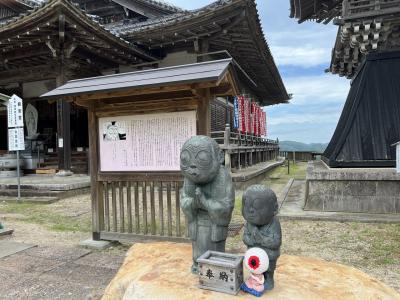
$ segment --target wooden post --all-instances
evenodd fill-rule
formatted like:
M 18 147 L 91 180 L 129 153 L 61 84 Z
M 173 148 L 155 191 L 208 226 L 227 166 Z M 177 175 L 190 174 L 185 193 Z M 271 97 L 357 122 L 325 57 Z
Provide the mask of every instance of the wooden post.
M 57 138 L 58 160 L 59 175 L 65 176 L 72 175 L 71 168 L 71 149 L 70 126 L 70 103 L 62 99 L 57 99 Z M 61 63 L 60 68 L 60 72 L 56 79 L 57 88 L 62 85 L 66 82 L 64 67 L 63 63 Z
M 90 159 L 91 188 L 92 221 L 92 236 L 93 240 L 100 240 L 100 233 L 104 228 L 104 210 L 101 185 L 98 183 L 97 178 L 99 169 L 98 162 L 98 128 L 97 119 L 95 113 L 95 108 L 92 103 L 88 110 L 88 118 Z M 112 214 L 117 214 L 114 210 Z
M 231 168 L 231 155 L 229 151 L 230 139 L 230 125 L 228 124 L 226 124 L 224 136 L 225 155 L 225 165 L 226 167 L 230 172 Z
M 58 175 L 63 176 L 67 176 L 72 175 L 71 168 L 71 148 L 70 125 L 70 105 L 71 104 L 60 98 L 57 102 L 57 142 L 59 165 L 59 171 Z M 58 16 L 59 33 L 58 36 L 58 50 L 53 53 L 54 57 L 58 57 L 59 73 L 56 79 L 56 85 L 58 87 L 66 83 L 65 66 L 65 48 L 64 50 L 65 42 L 65 17 L 61 12 Z M 48 41 L 48 46 L 52 49 L 51 41 Z
M 211 113 L 210 102 L 211 98 L 209 89 L 206 89 L 201 98 L 199 99 L 198 104 L 198 134 L 200 135 L 211 136 Z

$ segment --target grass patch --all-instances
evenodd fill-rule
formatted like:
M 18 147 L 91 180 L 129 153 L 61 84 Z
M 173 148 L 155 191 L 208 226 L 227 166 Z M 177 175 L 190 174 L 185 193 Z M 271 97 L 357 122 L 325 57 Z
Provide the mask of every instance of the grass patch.
M 7 203 L 0 206 L 0 213 L 7 214 L 20 214 L 26 217 L 20 220 L 26 223 L 30 223 L 42 225 L 52 231 L 61 231 L 65 232 L 69 231 L 76 232 L 91 232 L 91 225 L 90 214 L 77 217 L 68 216 L 58 213 L 52 211 L 50 206 L 42 205 L 44 204 L 14 203 Z

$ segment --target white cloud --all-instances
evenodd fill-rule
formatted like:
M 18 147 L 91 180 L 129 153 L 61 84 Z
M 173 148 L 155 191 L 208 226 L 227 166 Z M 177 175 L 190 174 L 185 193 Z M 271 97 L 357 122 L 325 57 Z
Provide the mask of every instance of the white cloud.
M 308 68 L 325 64 L 327 68 L 331 59 L 331 48 L 319 48 L 311 45 L 307 45 L 302 47 L 280 46 L 271 46 L 271 50 L 273 54 L 275 62 L 279 65 L 286 65 L 297 66 L 305 68 Z
M 293 98 L 290 102 L 296 105 L 309 105 L 335 103 L 343 103 L 347 97 L 350 87 L 349 80 L 338 76 L 334 76 L 331 74 L 323 74 L 325 75 L 312 76 L 290 77 L 283 79 L 288 92 L 293 94 Z
M 330 123 L 337 121 L 340 116 L 341 112 L 338 108 L 338 110 L 334 112 L 318 113 L 306 113 L 300 114 L 292 113 L 286 114 L 282 116 L 269 116 L 268 123 L 269 125 L 273 126 L 285 124 L 304 124 L 309 123 L 313 124 Z

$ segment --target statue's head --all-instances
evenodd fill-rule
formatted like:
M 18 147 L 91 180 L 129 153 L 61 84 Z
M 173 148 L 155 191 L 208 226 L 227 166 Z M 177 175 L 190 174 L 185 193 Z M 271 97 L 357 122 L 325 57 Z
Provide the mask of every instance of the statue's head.
M 200 184 L 205 184 L 211 182 L 217 175 L 223 161 L 223 155 L 217 143 L 209 137 L 205 136 L 194 136 L 185 142 L 182 148 L 180 156 L 180 166 L 183 176 L 195 183 Z
M 242 199 L 242 213 L 247 222 L 259 226 L 265 225 L 271 222 L 273 218 L 278 212 L 278 203 L 277 198 L 275 194 L 271 189 L 266 187 L 263 185 L 251 185 L 244 193 Z

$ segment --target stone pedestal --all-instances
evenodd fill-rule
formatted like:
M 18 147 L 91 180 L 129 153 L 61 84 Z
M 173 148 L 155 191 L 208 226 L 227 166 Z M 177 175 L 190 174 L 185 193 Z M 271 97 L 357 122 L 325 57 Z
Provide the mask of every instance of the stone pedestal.
M 190 267 L 192 263 L 191 248 L 189 244 L 156 243 L 152 244 L 135 244 L 129 251 L 122 267 L 107 288 L 102 300 L 131 299 L 138 299 L 167 300 L 173 299 L 186 300 L 197 300 L 256 299 L 254 296 L 241 292 L 236 296 L 205 290 L 198 288 L 198 276 L 191 274 Z M 264 294 L 260 299 L 294 299 L 299 300 L 326 299 L 339 299 L 343 300 L 350 299 L 384 299 L 391 300 L 400 299 L 400 295 L 395 290 L 354 268 L 310 258 L 282 255 L 278 262 L 275 278 L 275 289 Z
M 321 161 L 314 161 L 309 163 L 307 171 L 306 194 L 306 199 L 305 210 L 337 212 L 374 213 L 400 213 L 400 174 L 397 174 L 395 168 L 329 168 L 326 164 Z
M 0 178 L 12 178 L 17 177 L 17 155 L 15 154 L 6 154 L 0 156 Z M 19 163 L 21 169 L 24 166 L 24 162 L 21 158 Z M 20 168 L 20 175 L 23 176 L 23 172 Z

